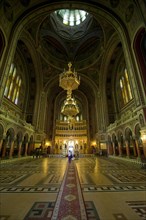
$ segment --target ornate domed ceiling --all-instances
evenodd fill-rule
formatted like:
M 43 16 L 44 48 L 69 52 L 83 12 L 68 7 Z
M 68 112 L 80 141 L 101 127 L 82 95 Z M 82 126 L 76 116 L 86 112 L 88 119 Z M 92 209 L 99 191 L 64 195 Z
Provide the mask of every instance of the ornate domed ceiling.
M 51 13 L 42 23 L 39 30 L 40 46 L 41 50 L 40 51 L 43 55 L 45 59 L 49 64 L 55 61 L 59 63 L 63 63 L 63 65 L 70 61 L 76 64 L 78 68 L 84 60 L 92 65 L 93 61 L 93 54 L 97 60 L 100 56 L 101 48 L 104 44 L 104 34 L 101 26 L 94 17 L 89 14 L 87 16 L 82 22 L 77 25 L 71 25 L 63 24 L 63 22 L 60 18 L 59 13 L 61 10 L 59 12 L 57 11 Z M 75 12 L 78 10 L 73 10 L 71 12 Z M 76 21 L 74 17 L 74 22 Z

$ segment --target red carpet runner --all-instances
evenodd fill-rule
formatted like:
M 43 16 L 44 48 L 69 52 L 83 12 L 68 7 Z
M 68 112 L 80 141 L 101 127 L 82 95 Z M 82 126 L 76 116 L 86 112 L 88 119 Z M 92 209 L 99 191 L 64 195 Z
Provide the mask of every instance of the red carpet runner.
M 87 218 L 83 196 L 81 190 L 79 179 L 76 167 L 74 163 L 74 161 L 73 161 L 69 164 L 68 164 L 66 172 L 60 189 L 52 216 L 51 220 L 87 220 Z

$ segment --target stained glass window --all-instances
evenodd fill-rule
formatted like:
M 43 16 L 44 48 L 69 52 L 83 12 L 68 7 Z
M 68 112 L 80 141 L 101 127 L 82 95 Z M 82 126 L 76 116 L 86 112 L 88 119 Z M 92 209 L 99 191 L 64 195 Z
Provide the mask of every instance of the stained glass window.
M 22 81 L 20 76 L 18 75 L 17 70 L 14 64 L 12 63 L 10 67 L 9 74 L 6 85 L 4 93 L 5 96 L 13 102 L 13 103 L 18 104 L 18 100 L 21 86 L 21 81 Z
M 127 70 L 125 67 L 122 77 L 120 79 L 120 86 L 123 100 L 124 104 L 128 103 L 132 98 L 131 88 L 130 85 L 128 75 Z

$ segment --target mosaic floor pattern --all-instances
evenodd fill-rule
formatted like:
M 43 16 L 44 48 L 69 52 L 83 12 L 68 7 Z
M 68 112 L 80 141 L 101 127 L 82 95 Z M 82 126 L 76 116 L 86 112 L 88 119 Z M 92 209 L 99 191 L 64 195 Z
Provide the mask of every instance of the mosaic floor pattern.
M 87 215 L 89 220 L 93 219 L 102 220 L 146 220 L 146 169 L 142 168 L 136 164 L 103 157 L 97 157 L 95 158 L 86 156 L 74 161 L 77 169 L 85 204 Z M 40 220 L 49 219 L 52 214 L 59 191 L 61 186 L 68 162 L 67 158 L 58 157 L 58 158 L 53 157 L 51 158 L 41 158 L 37 159 L 29 158 L 23 158 L 23 160 L 11 160 L 0 164 L 0 220 L 32 220 Z
M 127 201 L 128 205 L 136 212 L 139 217 L 141 217 L 141 219 L 146 220 L 146 201 Z
M 62 181 L 65 170 L 67 159 L 65 158 L 48 158 L 43 158 L 39 159 L 30 159 L 17 162 L 13 163 L 6 163 L 0 165 L 0 189 L 2 192 L 13 191 L 11 187 L 15 187 L 16 192 L 23 191 L 27 191 L 26 187 L 29 187 L 28 192 L 38 191 L 37 187 L 42 187 L 42 192 L 47 190 L 45 188 L 50 188 L 51 184 L 56 184 L 56 188 L 58 188 Z M 131 189 L 131 185 L 143 190 L 143 186 L 145 186 L 146 180 L 146 170 L 140 168 L 133 164 L 126 164 L 122 162 L 113 162 L 112 159 L 94 158 L 81 158 L 75 162 L 78 170 L 80 181 L 83 187 L 89 185 L 87 186 L 105 185 L 109 185 L 109 191 L 111 191 L 111 185 L 122 186 L 129 186 L 129 190 L 135 190 L 135 188 Z M 100 185 L 101 179 L 104 180 Z M 113 190 L 119 190 L 117 187 Z M 36 190 L 33 188 L 36 187 Z
M 131 184 L 138 187 L 141 186 L 145 186 L 146 180 L 146 169 L 141 169 L 138 165 L 134 164 L 128 164 L 130 163 L 125 164 L 123 161 L 119 162 L 112 161 L 112 159 L 102 158 L 95 159 L 87 158 L 89 159 L 84 159 L 84 161 L 83 162 L 81 158 L 77 163 L 77 166 L 81 182 L 81 184 L 89 184 L 96 185 L 99 178 L 101 179 L 104 175 L 105 181 L 109 183 L 109 185 L 116 185 L 120 186 L 127 185 L 128 183 L 129 187 Z M 103 183 L 102 181 L 102 185 L 104 185 Z M 128 189 L 129 188 L 125 189 L 128 190 Z M 130 186 L 129 189 L 130 191 Z
M 69 163 L 68 163 L 64 178 L 59 191 L 55 205 L 51 219 L 54 220 L 70 219 L 75 220 L 79 219 L 83 220 L 87 220 L 87 215 L 84 201 L 79 180 L 78 175 L 74 161 L 73 161 Z
M 24 218 L 23 220 L 51 220 L 51 218 L 55 204 L 55 202 L 35 202 Z M 145 220 L 146 218 L 146 201 L 128 201 L 125 203 L 127 203 L 141 219 L 141 220 Z M 94 204 L 92 201 L 86 201 L 85 204 L 88 220 L 100 220 L 100 219 Z M 113 214 L 115 220 L 129 220 L 131 219 L 127 219 L 123 213 L 115 213 L 117 214 Z M 11 217 L 7 215 L 3 216 L 0 215 L 0 220 L 7 220 Z M 111 219 L 106 219 L 109 220 Z
M 55 202 L 36 202 L 29 211 L 25 217 L 24 220 L 37 220 L 35 219 L 42 220 L 51 220 L 52 213 L 55 205 Z M 86 201 L 85 204 L 88 220 L 100 220 L 96 209 L 93 202 L 91 201 Z

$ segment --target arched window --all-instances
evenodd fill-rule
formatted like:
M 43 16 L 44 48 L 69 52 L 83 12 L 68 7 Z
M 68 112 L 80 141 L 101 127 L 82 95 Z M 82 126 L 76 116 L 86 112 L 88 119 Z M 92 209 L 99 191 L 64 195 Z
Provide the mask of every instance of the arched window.
M 120 86 L 123 100 L 123 101 L 125 105 L 127 101 L 127 97 L 125 91 L 126 91 L 125 88 L 124 77 L 121 77 L 120 82 Z
M 128 75 L 126 67 L 125 69 L 125 77 L 126 85 L 126 89 L 128 97 L 128 101 L 130 101 L 132 98 L 131 88 L 130 85 Z
M 4 95 L 14 103 L 17 105 L 18 103 L 19 96 L 20 92 L 22 79 L 21 79 L 20 75 L 18 75 L 17 71 L 16 66 L 12 63 L 10 67 L 9 74 L 6 85 L 4 93 Z
M 120 85 L 121 92 L 123 100 L 124 105 L 128 103 L 132 98 L 131 88 L 130 85 L 128 76 L 127 69 L 125 68 L 123 73 L 122 76 L 121 76 L 119 81 Z

